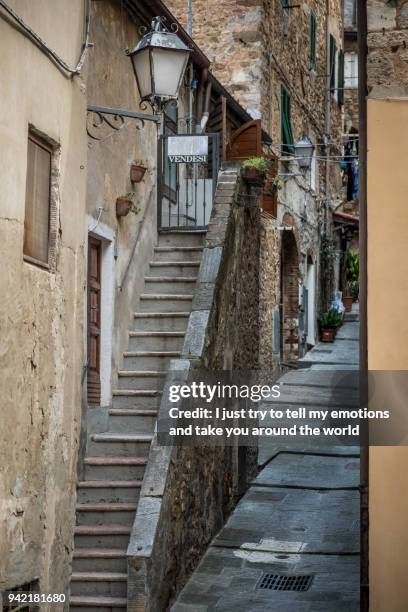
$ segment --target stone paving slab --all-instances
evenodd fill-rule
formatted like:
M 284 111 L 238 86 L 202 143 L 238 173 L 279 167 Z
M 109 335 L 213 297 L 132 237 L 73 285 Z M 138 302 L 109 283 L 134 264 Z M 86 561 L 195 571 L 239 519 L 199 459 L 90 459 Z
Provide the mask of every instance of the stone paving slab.
M 285 383 L 280 386 L 280 398 L 265 398 L 264 402 L 270 407 L 273 407 L 273 404 L 298 404 L 310 406 L 332 405 L 353 406 L 357 405 L 359 400 L 359 395 L 357 390 L 348 388 L 334 386 L 328 387 L 306 387 L 298 385 L 292 385 Z
M 277 456 L 280 452 L 297 453 L 307 453 L 328 455 L 343 456 L 354 458 L 358 458 L 360 453 L 360 448 L 357 446 L 341 446 L 335 442 L 331 444 L 326 439 L 319 439 L 316 444 L 315 441 L 309 441 L 309 445 L 305 445 L 304 441 L 297 440 L 284 444 L 266 439 L 260 441 L 258 460 L 258 465 L 263 466 L 269 462 L 272 458 Z
M 353 365 L 358 363 L 358 343 L 352 340 L 341 340 L 336 345 L 327 343 L 320 343 L 314 348 L 309 351 L 306 356 L 299 360 L 299 365 L 310 364 L 320 362 L 320 363 L 339 364 L 339 366 L 350 364 Z
M 294 454 L 281 453 L 268 465 L 263 469 L 254 481 L 253 485 L 287 485 L 299 487 L 337 488 L 344 487 L 359 487 L 359 474 L 360 464 L 359 459 L 347 457 L 323 457 L 314 455 Z
M 357 612 L 359 608 L 359 556 L 277 554 L 218 548 L 210 548 L 194 575 L 194 579 L 189 581 L 176 604 L 172 608 L 172 612 L 318 612 Z M 257 588 L 263 573 L 301 575 L 313 575 L 313 581 L 308 591 L 302 592 L 266 590 Z
M 258 486 L 250 488 L 226 524 L 213 541 L 213 546 L 228 546 L 266 552 L 305 553 L 357 553 L 359 549 L 359 492 L 354 490 L 331 490 L 321 491 Z
M 351 322 L 347 322 L 343 324 L 337 332 L 336 337 L 336 341 L 344 339 L 354 340 L 359 341 L 359 321 L 353 321 Z
M 359 383 L 358 372 L 344 369 L 340 367 L 333 370 L 329 370 L 326 372 L 317 373 L 312 370 L 307 369 L 291 370 L 285 373 L 280 379 L 280 383 L 283 385 L 289 384 L 295 386 L 303 386 L 306 388 L 313 387 L 320 387 L 327 388 L 334 385 L 339 388 L 350 389 L 357 389 Z

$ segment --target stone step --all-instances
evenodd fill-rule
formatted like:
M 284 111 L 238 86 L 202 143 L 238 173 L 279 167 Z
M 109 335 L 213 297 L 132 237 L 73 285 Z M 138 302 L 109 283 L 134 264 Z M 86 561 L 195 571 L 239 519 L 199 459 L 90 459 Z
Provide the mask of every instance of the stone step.
M 86 457 L 84 461 L 85 469 L 85 480 L 142 480 L 147 462 L 147 456 L 143 457 L 132 457 L 107 456 L 103 457 Z
M 190 311 L 180 312 L 166 313 L 160 312 L 142 313 L 138 312 L 134 313 L 134 331 L 185 331 L 187 327 Z
M 169 246 L 159 246 L 154 248 L 154 259 L 156 262 L 163 261 L 197 261 L 199 262 L 202 256 L 203 246 Z
M 79 481 L 77 487 L 77 502 L 81 504 L 112 503 L 137 503 L 139 496 L 142 483 L 141 479 L 136 480 L 111 480 Z
M 88 612 L 110 612 L 117 609 L 122 609 L 127 607 L 127 598 L 95 596 L 70 596 L 70 608 L 78 612 L 82 612 L 82 610 L 86 610 Z
M 124 354 L 124 369 L 147 370 L 157 369 L 158 370 L 167 370 L 171 359 L 176 359 L 180 357 L 181 353 L 180 351 L 126 351 Z
M 206 234 L 206 230 L 201 230 L 189 229 L 187 230 L 184 229 L 180 230 L 160 230 L 158 241 L 158 246 L 181 246 L 185 247 L 202 246 L 203 242 L 203 238 Z
M 135 512 L 137 507 L 135 503 L 101 503 L 97 504 L 85 503 L 76 504 L 76 524 L 79 526 L 85 526 L 111 524 L 115 523 L 128 526 L 133 524 Z
M 130 408 L 153 409 L 157 409 L 160 405 L 162 390 L 147 389 L 114 389 L 112 396 L 112 404 L 114 408 Z
M 162 390 L 164 385 L 166 371 L 154 371 L 132 370 L 122 370 L 118 372 L 118 385 L 119 389 L 143 389 Z
M 137 429 L 140 432 L 153 434 L 158 414 L 158 410 L 134 409 L 121 408 L 117 409 L 113 408 L 108 410 L 109 418 L 109 431 L 113 432 L 124 433 Z
M 199 269 L 200 263 L 199 261 L 150 261 L 149 276 L 152 277 L 196 277 Z
M 163 351 L 181 351 L 184 342 L 185 332 L 183 331 L 129 331 L 129 341 L 128 350 L 145 351 L 154 351 L 158 350 Z
M 355 322 L 359 321 L 359 313 L 357 312 L 345 312 L 344 317 L 344 322 Z
M 127 573 L 123 572 L 102 572 L 92 571 L 90 572 L 72 572 L 71 579 L 70 592 L 71 596 L 114 597 L 127 598 Z
M 124 457 L 128 456 L 137 457 L 144 457 L 148 456 L 151 442 L 153 434 L 143 432 L 127 433 L 119 433 L 105 432 L 91 435 L 88 444 L 88 456 L 119 456 Z
M 110 548 L 106 549 L 100 548 L 82 548 L 74 550 L 72 566 L 74 572 L 86 572 L 90 571 L 113 572 L 119 572 L 123 573 L 127 571 L 127 548 L 120 549 L 118 548 Z
M 115 546 L 117 547 L 124 548 L 128 545 L 131 531 L 131 526 L 126 525 L 108 524 L 109 525 L 76 526 L 74 529 L 74 535 L 75 547 L 94 548 L 107 548 Z
M 191 310 L 193 295 L 192 293 L 171 294 L 165 293 L 145 293 L 140 296 L 140 312 L 155 312 L 158 310 L 165 312 L 189 311 Z
M 173 294 L 188 294 L 193 292 L 196 284 L 197 278 L 196 276 L 180 276 L 182 277 L 174 276 L 173 277 L 167 276 L 145 276 L 145 288 L 144 290 L 146 294 L 160 294 L 160 293 L 172 295 Z

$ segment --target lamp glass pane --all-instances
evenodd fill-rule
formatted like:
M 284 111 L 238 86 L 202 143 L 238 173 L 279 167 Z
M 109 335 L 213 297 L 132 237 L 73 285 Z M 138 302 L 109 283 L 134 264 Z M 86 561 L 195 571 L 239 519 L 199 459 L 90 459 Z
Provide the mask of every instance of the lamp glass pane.
M 152 52 L 153 74 L 155 95 L 165 97 L 177 97 L 179 84 L 186 68 L 189 52 L 177 51 L 170 48 L 160 49 L 162 48 L 154 48 Z
M 149 97 L 152 93 L 152 87 L 151 70 L 149 53 L 149 49 L 146 48 L 132 56 L 132 60 L 139 88 L 139 91 L 141 98 Z

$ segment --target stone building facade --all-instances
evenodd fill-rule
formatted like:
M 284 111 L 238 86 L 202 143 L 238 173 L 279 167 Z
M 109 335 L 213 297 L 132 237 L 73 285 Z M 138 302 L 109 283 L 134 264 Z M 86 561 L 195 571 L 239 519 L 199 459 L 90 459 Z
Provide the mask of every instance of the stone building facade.
M 280 308 L 280 353 L 286 361 L 294 360 L 305 351 L 307 345 L 314 345 L 317 337 L 316 319 L 319 309 L 327 307 L 334 284 L 334 273 L 322 274 L 328 267 L 320 257 L 322 236 L 326 241 L 331 242 L 331 212 L 342 200 L 342 185 L 339 167 L 343 126 L 343 60 L 344 56 L 342 3 L 337 0 L 314 0 L 291 7 L 280 1 L 246 0 L 234 1 L 196 0 L 193 4 L 193 36 L 211 60 L 214 72 L 254 118 L 260 118 L 264 129 L 272 138 L 271 150 L 280 158 L 280 173 L 284 185 L 279 194 L 277 222 L 269 221 L 270 226 L 277 228 L 280 247 L 273 249 L 277 256 L 276 269 L 280 271 L 279 292 L 268 302 L 273 312 Z M 310 170 L 301 173 L 296 157 L 288 156 L 284 146 L 288 134 L 284 134 L 283 123 L 288 112 L 284 105 L 289 105 L 290 140 L 295 143 L 306 136 L 316 147 Z M 185 24 L 187 3 L 182 0 L 170 0 L 168 4 L 180 21 Z M 265 260 L 271 249 L 265 245 Z M 285 296 L 286 286 L 290 294 Z

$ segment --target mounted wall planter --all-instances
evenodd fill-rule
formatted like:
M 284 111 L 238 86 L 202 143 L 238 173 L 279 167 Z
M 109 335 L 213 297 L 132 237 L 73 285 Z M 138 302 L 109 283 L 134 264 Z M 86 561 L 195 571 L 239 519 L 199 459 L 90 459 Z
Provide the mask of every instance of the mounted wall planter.
M 123 217 L 127 215 L 130 211 L 132 207 L 133 203 L 132 199 L 131 198 L 122 196 L 123 197 L 118 197 L 116 200 L 116 213 L 117 217 Z
M 260 186 L 264 184 L 265 180 L 265 172 L 259 170 L 254 166 L 248 166 L 243 168 L 242 173 L 244 181 L 250 185 L 255 185 Z
M 131 164 L 130 171 L 130 179 L 132 183 L 139 183 L 142 181 L 147 170 L 147 168 L 141 165 L 135 164 Z

